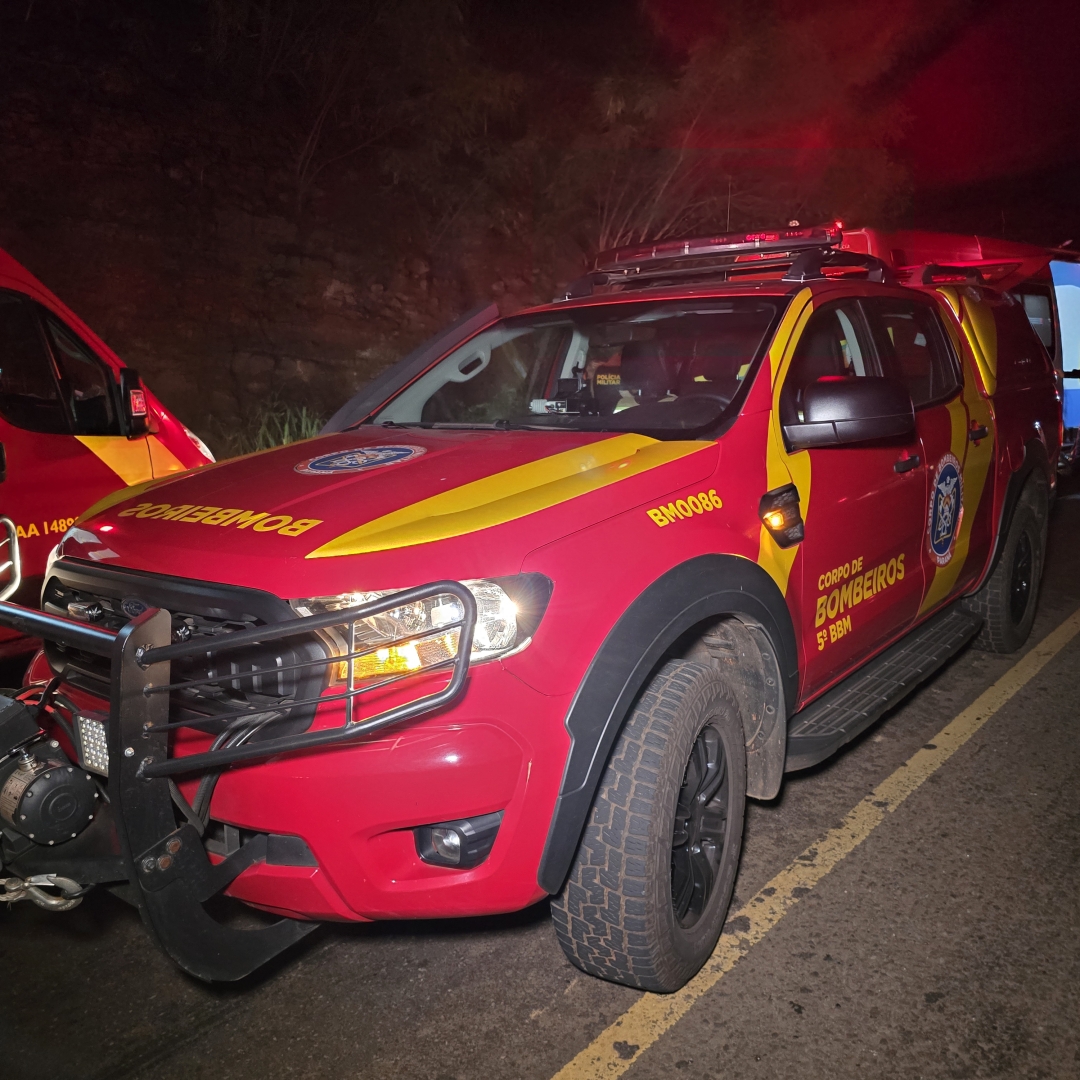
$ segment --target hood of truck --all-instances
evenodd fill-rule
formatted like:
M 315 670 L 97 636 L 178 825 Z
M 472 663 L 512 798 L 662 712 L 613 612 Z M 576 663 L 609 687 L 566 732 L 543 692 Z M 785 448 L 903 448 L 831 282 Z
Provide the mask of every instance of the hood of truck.
M 477 431 L 364 428 L 240 458 L 118 492 L 91 508 L 64 537 L 60 554 L 108 565 L 257 587 L 292 596 L 341 588 L 342 575 L 354 580 L 356 560 L 363 559 L 365 581 L 390 577 L 395 585 L 439 577 L 514 573 L 529 550 L 703 479 L 715 470 L 718 444 L 699 441 L 659 441 L 637 434 L 530 431 Z

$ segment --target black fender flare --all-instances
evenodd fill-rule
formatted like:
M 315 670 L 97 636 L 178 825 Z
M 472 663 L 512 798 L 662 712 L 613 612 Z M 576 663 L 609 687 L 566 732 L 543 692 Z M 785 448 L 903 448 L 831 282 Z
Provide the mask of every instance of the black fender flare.
M 984 571 L 969 593 L 977 592 L 993 573 L 1000 557 L 1017 507 L 1029 479 L 1035 474 L 1040 474 L 1046 485 L 1048 499 L 1053 491 L 1053 476 L 1048 456 L 1041 439 L 1033 438 L 1024 445 L 1024 458 L 1018 469 L 1011 473 L 1007 481 L 1006 490 L 992 552 Z
M 612 747 L 637 696 L 661 657 L 688 629 L 711 618 L 726 615 L 741 615 L 761 625 L 775 648 L 786 707 L 789 711 L 797 697 L 799 672 L 795 633 L 784 597 L 771 577 L 757 564 L 738 556 L 709 554 L 693 558 L 664 573 L 633 602 L 609 632 L 580 683 L 564 722 L 572 741 L 538 872 L 538 884 L 549 894 L 559 893 L 566 879 Z

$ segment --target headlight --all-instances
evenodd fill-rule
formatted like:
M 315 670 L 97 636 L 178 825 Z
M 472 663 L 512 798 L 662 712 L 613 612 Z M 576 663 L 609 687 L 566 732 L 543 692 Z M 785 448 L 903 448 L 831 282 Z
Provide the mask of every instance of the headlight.
M 419 671 L 450 660 L 457 655 L 459 628 L 451 626 L 463 617 L 462 603 L 452 594 L 438 594 L 355 622 L 351 646 L 342 632 L 325 632 L 332 646 L 339 655 L 371 649 L 369 653 L 353 660 L 354 681 L 360 682 L 385 676 Z M 539 623 L 551 592 L 551 581 L 536 573 L 494 580 L 462 581 L 476 599 L 477 617 L 470 659 L 471 663 L 496 658 L 527 644 Z M 344 611 L 377 600 L 402 590 L 381 590 L 292 600 L 290 605 L 302 616 L 334 611 Z M 347 680 L 347 665 L 343 662 L 334 666 L 334 682 Z M 442 627 L 452 627 L 440 634 Z
M 185 434 L 201 455 L 205 457 L 210 463 L 215 463 L 216 459 L 211 451 L 208 447 L 193 431 L 182 425 Z

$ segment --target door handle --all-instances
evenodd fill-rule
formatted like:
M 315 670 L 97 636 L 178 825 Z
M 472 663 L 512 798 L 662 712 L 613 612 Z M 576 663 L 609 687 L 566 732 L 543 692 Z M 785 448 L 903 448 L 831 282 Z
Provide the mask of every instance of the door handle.
M 984 425 L 973 425 L 969 431 L 969 439 L 976 443 L 989 436 L 988 428 Z
M 895 462 L 893 468 L 896 473 L 901 474 L 918 467 L 921 463 L 921 457 L 916 454 L 900 458 Z

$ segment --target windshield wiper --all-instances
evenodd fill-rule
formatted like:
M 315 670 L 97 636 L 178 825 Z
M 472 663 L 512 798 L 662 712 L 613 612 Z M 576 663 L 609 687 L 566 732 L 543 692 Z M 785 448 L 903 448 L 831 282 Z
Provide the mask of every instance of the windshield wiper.
M 500 419 L 492 422 L 434 422 L 427 426 L 437 429 L 453 429 L 467 430 L 471 429 L 486 430 L 509 430 L 512 426 L 509 420 Z
M 552 430 L 553 426 L 531 422 L 513 422 L 508 419 L 501 418 L 491 422 L 405 422 L 388 420 L 367 422 L 359 426 L 376 426 L 388 428 L 419 428 L 427 430 L 497 430 L 501 431 L 518 430 Z

